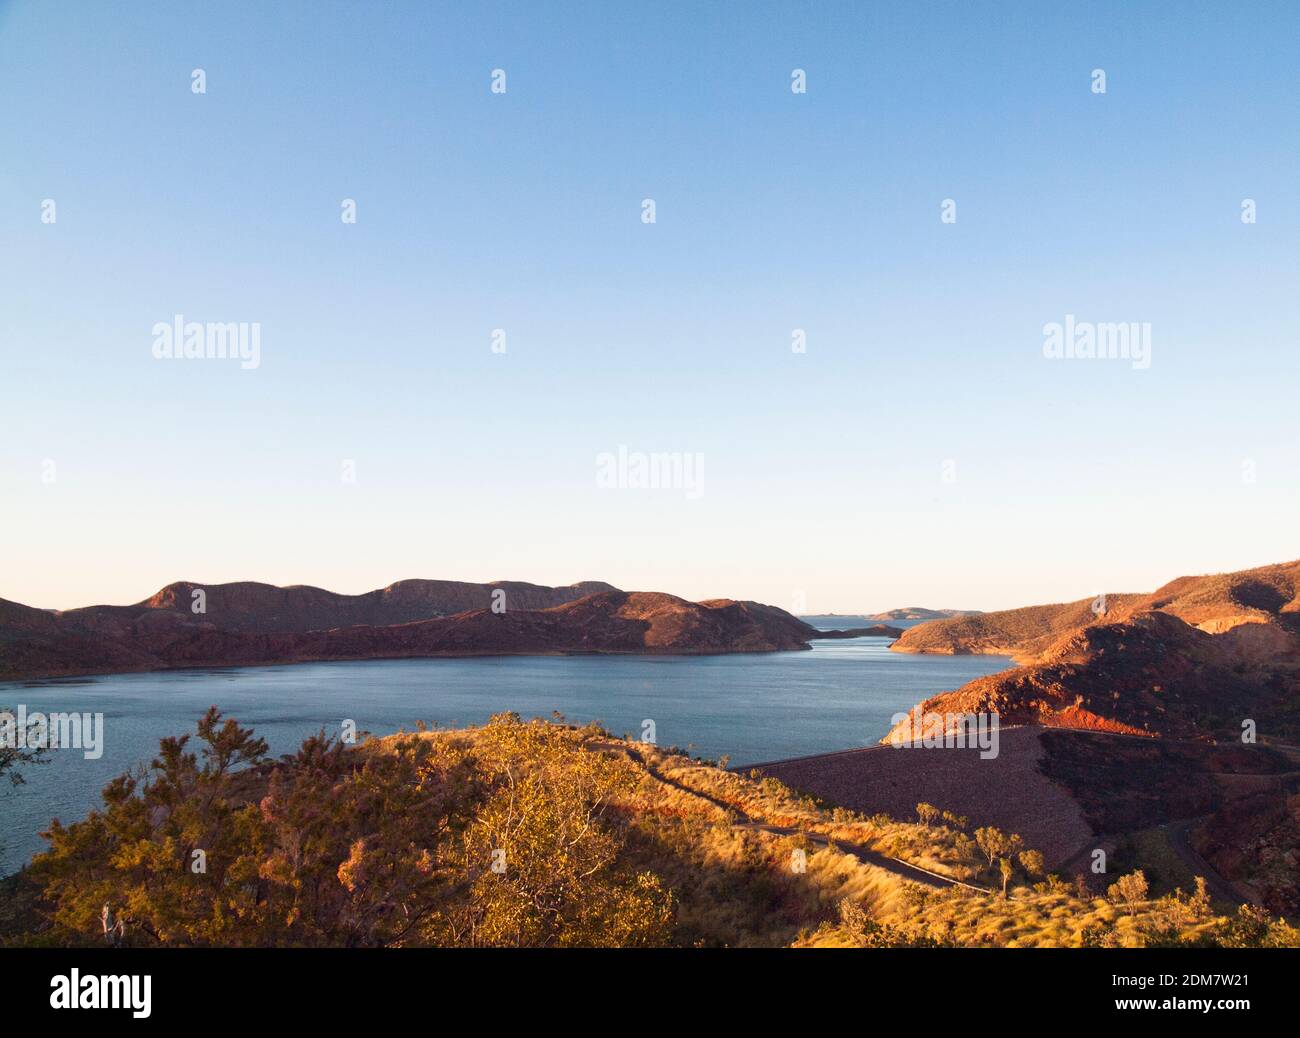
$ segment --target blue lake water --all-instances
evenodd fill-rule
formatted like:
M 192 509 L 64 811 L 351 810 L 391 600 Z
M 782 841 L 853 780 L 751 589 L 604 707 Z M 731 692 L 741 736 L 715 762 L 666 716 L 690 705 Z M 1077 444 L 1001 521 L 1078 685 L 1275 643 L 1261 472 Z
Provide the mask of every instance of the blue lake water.
M 641 735 L 644 720 L 655 721 L 656 743 L 715 759 L 728 754 L 733 766 L 864 746 L 877 742 L 889 729 L 891 716 L 926 697 L 1012 665 L 1004 656 L 918 656 L 888 652 L 888 638 L 817 641 L 811 651 L 700 657 L 584 656 L 362 661 L 121 675 L 39 682 L 0 683 L 0 708 L 104 714 L 104 756 L 94 761 L 71 749 L 52 751 L 50 764 L 25 769 L 26 785 L 0 788 L 0 876 L 14 871 L 45 845 L 37 835 L 53 817 L 72 822 L 99 804 L 98 791 L 113 777 L 155 755 L 160 737 L 188 733 L 208 706 L 215 705 L 268 740 L 272 754 L 291 753 L 305 736 L 320 729 L 338 734 L 343 719 L 353 719 L 361 730 L 385 735 L 424 720 L 444 727 L 481 723 L 494 713 L 511 709 L 528 718 L 560 710 L 571 722 L 602 721 L 613 733 Z

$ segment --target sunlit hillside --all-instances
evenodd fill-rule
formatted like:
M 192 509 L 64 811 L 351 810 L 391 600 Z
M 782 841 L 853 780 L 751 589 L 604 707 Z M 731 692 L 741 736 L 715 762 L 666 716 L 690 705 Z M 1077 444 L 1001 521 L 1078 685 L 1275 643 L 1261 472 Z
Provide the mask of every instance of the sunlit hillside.
M 1042 858 L 1013 834 L 972 827 L 938 805 L 919 804 L 914 819 L 869 818 L 798 795 L 774 779 L 740 774 L 599 729 L 502 715 L 480 729 L 412 732 L 349 746 L 314 737 L 295 755 L 271 762 L 254 733 L 212 713 L 200 723 L 197 739 L 166 739 L 147 776 L 124 776 L 105 789 L 103 807 L 81 822 L 52 826 L 49 850 L 11 882 L 1 925 L 6 944 L 70 945 L 115 943 L 138 945 L 488 946 L 635 945 L 719 946 L 1050 945 L 1176 943 L 1297 944 L 1300 934 L 1254 910 L 1212 904 L 1202 887 L 1152 899 L 1140 874 L 1111 877 L 1093 890 L 1074 877 L 1043 876 Z

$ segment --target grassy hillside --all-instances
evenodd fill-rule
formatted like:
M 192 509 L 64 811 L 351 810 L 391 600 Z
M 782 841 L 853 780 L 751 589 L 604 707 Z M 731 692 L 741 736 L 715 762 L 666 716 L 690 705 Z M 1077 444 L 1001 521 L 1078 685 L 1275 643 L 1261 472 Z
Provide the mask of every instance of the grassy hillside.
M 123 776 L 105 789 L 103 807 L 82 822 L 51 827 L 51 849 L 15 882 L 0 924 L 6 943 L 76 945 L 104 942 L 104 905 L 121 943 L 147 945 L 491 946 L 495 945 L 858 946 L 906 944 L 1074 945 L 1160 942 L 1297 943 L 1296 932 L 1251 912 L 1229 918 L 1191 891 L 1152 900 L 1136 877 L 1102 898 L 1066 879 L 1041 875 L 1040 860 L 1010 834 L 966 832 L 967 821 L 922 804 L 916 821 L 864 816 L 798 795 L 773 778 L 740 774 L 602 731 L 503 715 L 479 729 L 409 733 L 346 748 L 324 738 L 309 739 L 296 755 L 270 762 L 255 735 L 213 712 L 199 726 L 196 748 L 184 739 L 167 739 L 147 776 Z

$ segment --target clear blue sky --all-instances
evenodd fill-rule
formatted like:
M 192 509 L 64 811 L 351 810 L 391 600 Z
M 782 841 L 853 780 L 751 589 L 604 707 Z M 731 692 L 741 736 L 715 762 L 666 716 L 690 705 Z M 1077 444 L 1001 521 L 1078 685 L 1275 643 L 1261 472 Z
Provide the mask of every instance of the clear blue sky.
M 169 580 L 303 582 L 356 593 L 406 577 L 608 582 L 696 597 L 731 596 L 837 612 L 915 604 L 992 608 L 1152 587 L 1181 573 L 1230 569 L 1300 556 L 1300 189 L 1300 8 L 1295 4 L 599 3 L 464 4 L 0 3 L 0 596 L 47 607 L 139 600 Z M 261 322 L 262 366 L 153 359 L 151 326 L 181 313 L 191 320 Z M 1065 318 L 1151 322 L 1152 365 L 1044 359 L 1042 326 Z M 597 487 L 595 455 L 619 449 L 703 453 L 704 494 Z M 490 93 L 492 68 L 507 70 L 507 94 Z M 357 224 L 341 223 L 341 199 L 357 199 Z M 957 200 L 957 223 L 940 223 L 942 199 Z M 807 329 L 807 353 L 791 352 L 791 329 Z M 793 68 L 807 70 L 807 94 L 790 92 Z M 1241 223 L 1242 199 L 1256 199 L 1258 223 Z M 191 69 L 206 70 L 207 94 L 191 92 Z M 504 356 L 488 349 L 496 327 L 508 331 Z M 356 461 L 356 484 L 340 481 L 341 459 Z M 1091 92 L 1092 69 L 1106 70 L 1107 93 Z M 645 197 L 657 202 L 657 223 L 640 221 Z M 40 222 L 45 198 L 56 200 L 57 223 Z

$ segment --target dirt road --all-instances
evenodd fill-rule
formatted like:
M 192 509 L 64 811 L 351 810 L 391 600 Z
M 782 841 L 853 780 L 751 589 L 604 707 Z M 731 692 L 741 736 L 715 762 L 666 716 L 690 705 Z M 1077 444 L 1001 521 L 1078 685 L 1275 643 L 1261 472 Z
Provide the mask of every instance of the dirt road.
M 860 845 L 834 840 L 824 834 L 795 827 L 773 825 L 751 817 L 734 805 L 679 782 L 659 772 L 639 751 L 620 745 L 601 743 L 596 747 L 622 752 L 637 762 L 656 780 L 689 795 L 705 800 L 734 816 L 733 829 L 764 832 L 783 837 L 802 837 L 814 846 L 823 847 L 833 843 L 839 849 L 854 856 L 863 863 L 882 869 L 910 882 L 937 889 L 955 886 L 979 893 L 990 893 L 987 888 L 953 879 Z

